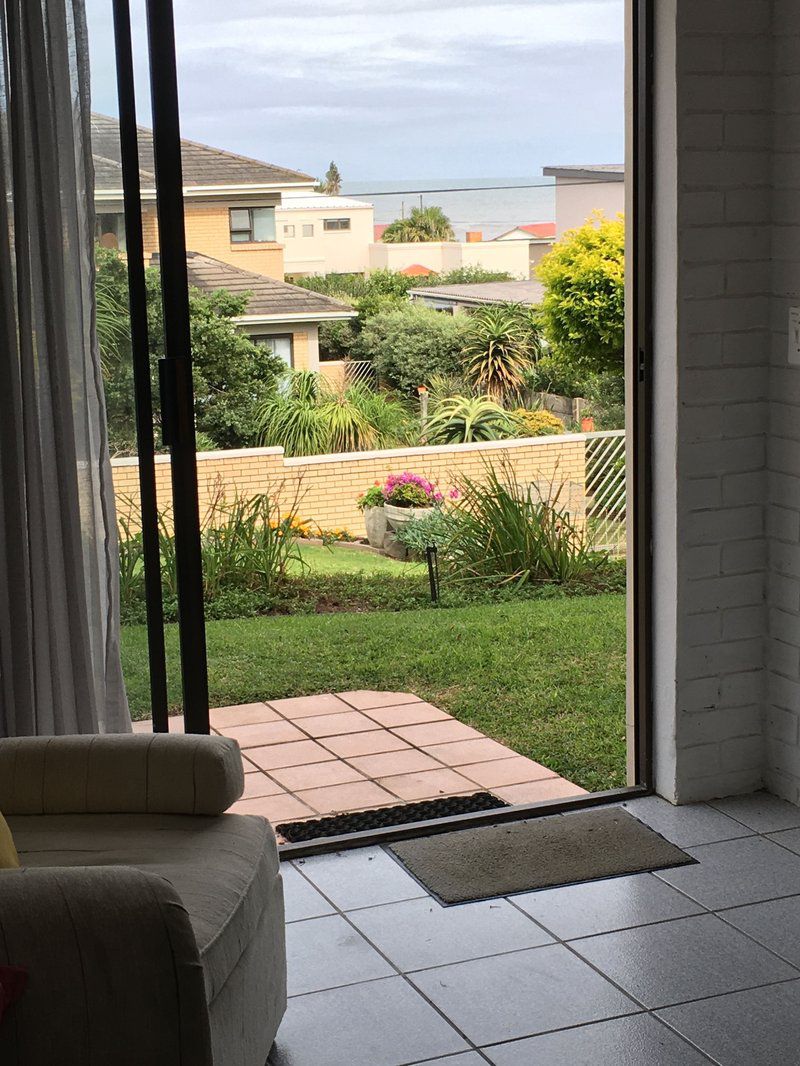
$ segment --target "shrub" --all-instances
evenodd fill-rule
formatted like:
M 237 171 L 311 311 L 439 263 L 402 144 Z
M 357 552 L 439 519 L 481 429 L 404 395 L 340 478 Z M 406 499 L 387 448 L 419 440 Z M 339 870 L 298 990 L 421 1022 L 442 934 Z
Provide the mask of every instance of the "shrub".
M 543 409 L 533 411 L 521 408 L 513 412 L 514 418 L 519 424 L 522 435 L 532 437 L 563 434 L 565 430 L 564 422 L 550 411 Z
M 433 545 L 440 549 L 445 549 L 450 538 L 457 518 L 453 511 L 437 508 L 427 515 L 418 518 L 414 518 L 396 530 L 396 536 L 414 558 L 423 558 L 427 547 Z
M 540 344 L 529 308 L 518 304 L 497 304 L 478 308 L 469 318 L 469 328 L 464 350 L 467 362 L 467 373 L 475 388 L 500 401 L 520 392 L 524 382 L 524 373 L 536 360 L 540 352 Z
M 436 404 L 433 415 L 425 425 L 425 436 L 430 444 L 465 443 L 513 438 L 518 435 L 518 428 L 511 416 L 501 406 L 485 396 L 468 397 L 456 396 L 441 401 Z
M 625 428 L 625 382 L 622 372 L 610 372 L 594 376 L 588 381 L 585 394 L 588 401 L 586 413 L 594 418 L 597 430 L 613 430 Z
M 462 352 L 468 325 L 463 321 L 467 316 L 449 316 L 419 305 L 410 304 L 403 309 L 381 312 L 366 322 L 354 346 L 354 357 L 372 361 L 380 377 L 393 387 L 410 394 L 421 384 L 427 384 L 433 375 L 458 373 L 463 363 Z
M 574 526 L 568 514 L 558 506 L 558 494 L 549 499 L 543 498 L 533 486 L 518 482 L 509 463 L 504 464 L 499 475 L 492 466 L 487 466 L 485 481 L 479 482 L 465 477 L 459 484 L 462 500 L 442 564 L 451 579 L 519 585 L 546 582 L 564 583 L 593 577 L 606 561 L 606 555 L 590 549 L 582 532 Z
M 378 481 L 371 485 L 365 492 L 360 494 L 357 500 L 357 507 L 361 510 L 377 507 L 382 507 L 385 501 L 383 491 Z

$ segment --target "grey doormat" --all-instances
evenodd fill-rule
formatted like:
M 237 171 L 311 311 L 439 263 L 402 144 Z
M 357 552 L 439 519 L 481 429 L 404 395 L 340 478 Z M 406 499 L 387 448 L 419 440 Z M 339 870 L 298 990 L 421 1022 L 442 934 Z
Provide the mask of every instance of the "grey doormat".
M 452 904 L 507 895 L 532 890 L 693 863 L 695 860 L 618 806 L 480 827 L 407 840 L 390 845 L 390 850 L 419 882 L 443 903 Z

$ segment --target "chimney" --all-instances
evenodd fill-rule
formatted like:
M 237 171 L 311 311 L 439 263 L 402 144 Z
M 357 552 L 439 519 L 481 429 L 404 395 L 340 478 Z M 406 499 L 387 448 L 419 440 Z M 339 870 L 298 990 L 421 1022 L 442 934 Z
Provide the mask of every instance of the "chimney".
M 483 236 L 482 231 L 466 231 L 466 243 L 478 243 L 483 241 Z

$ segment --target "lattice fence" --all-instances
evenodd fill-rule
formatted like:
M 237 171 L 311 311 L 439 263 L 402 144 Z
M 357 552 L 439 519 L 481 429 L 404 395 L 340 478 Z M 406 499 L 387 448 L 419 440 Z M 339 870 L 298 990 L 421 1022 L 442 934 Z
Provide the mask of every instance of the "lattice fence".
M 587 530 L 593 546 L 616 555 L 623 555 L 626 550 L 627 498 L 626 479 L 626 441 L 624 429 L 588 435 L 586 443 L 586 514 Z

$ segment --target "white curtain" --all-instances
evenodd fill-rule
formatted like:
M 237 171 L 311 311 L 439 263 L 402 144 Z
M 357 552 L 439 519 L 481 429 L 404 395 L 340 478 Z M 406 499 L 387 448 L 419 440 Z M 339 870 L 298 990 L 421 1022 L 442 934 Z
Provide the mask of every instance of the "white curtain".
M 95 327 L 93 243 L 94 225 L 88 58 L 83 0 L 0 0 L 0 415 L 0 736 L 130 731 L 119 653 L 118 564 L 115 511 L 108 451 L 102 381 Z

